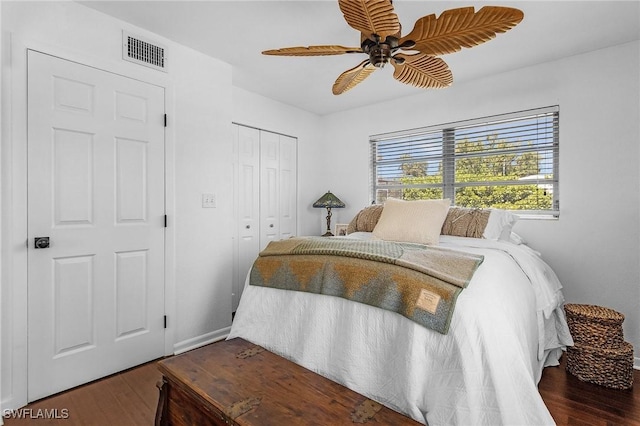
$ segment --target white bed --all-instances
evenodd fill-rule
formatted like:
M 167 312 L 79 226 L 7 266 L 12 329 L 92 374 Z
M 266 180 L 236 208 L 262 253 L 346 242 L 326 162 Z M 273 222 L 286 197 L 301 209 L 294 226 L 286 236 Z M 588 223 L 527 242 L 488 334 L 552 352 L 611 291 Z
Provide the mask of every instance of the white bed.
M 561 286 L 553 272 L 538 254 L 525 245 L 477 238 L 441 236 L 439 246 L 484 255 L 484 261 L 458 298 L 448 333 L 444 335 L 424 327 L 396 313 L 337 297 L 246 285 L 228 338 L 241 337 L 280 355 L 426 424 L 435 425 L 543 425 L 555 424 L 537 390 L 543 367 L 557 364 L 563 347 L 573 344 L 565 321 Z M 358 232 L 346 238 L 370 238 L 371 234 Z

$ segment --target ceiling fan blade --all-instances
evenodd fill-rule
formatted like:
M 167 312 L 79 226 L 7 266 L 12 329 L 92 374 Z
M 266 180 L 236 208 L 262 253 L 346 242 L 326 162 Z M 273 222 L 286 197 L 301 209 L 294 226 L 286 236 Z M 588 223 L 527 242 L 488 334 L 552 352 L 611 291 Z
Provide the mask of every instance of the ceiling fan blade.
M 338 55 L 350 53 L 364 53 L 361 47 L 347 47 L 336 45 L 322 45 L 320 46 L 294 47 L 281 48 L 263 51 L 262 54 L 267 55 L 290 56 L 317 56 Z
M 377 34 L 383 42 L 389 35 L 397 35 L 400 31 L 400 24 L 397 16 L 394 12 L 394 8 L 389 0 L 339 0 L 339 6 L 347 23 L 353 28 L 363 33 L 363 36 L 370 38 L 372 34 Z
M 333 95 L 339 95 L 351 89 L 368 77 L 372 72 L 376 70 L 376 67 L 371 64 L 368 59 L 366 60 L 355 67 L 342 73 L 336 80 L 332 88 Z
M 505 7 L 486 6 L 475 12 L 473 7 L 467 7 L 448 10 L 444 12 L 437 18 L 434 14 L 423 17 L 416 21 L 414 28 L 410 33 L 400 39 L 400 43 L 411 40 L 417 44 L 412 48 L 428 55 L 437 56 L 460 51 L 463 47 L 470 48 L 495 38 L 497 33 L 504 33 L 517 25 L 524 17 L 523 12 L 517 9 Z
M 442 59 L 422 54 L 404 55 L 406 54 L 398 54 L 393 57 L 401 61 L 390 60 L 395 69 L 393 77 L 403 83 L 415 86 L 421 88 L 442 88 L 450 86 L 453 82 L 453 76 L 448 66 Z

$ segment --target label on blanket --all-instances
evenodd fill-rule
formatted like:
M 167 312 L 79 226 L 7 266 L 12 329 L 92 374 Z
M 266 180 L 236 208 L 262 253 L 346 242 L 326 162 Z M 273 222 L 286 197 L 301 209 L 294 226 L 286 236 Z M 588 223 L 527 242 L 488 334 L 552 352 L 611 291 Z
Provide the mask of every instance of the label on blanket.
M 422 289 L 416 302 L 416 306 L 422 309 L 431 313 L 431 314 L 435 314 L 437 309 L 438 304 L 441 298 L 438 294 L 436 294 L 426 289 Z

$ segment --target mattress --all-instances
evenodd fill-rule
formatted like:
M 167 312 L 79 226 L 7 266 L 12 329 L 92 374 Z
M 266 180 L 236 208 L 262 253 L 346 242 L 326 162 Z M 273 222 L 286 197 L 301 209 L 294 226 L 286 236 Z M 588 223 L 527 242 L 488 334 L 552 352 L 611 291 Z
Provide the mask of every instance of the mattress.
M 263 347 L 423 423 L 433 425 L 546 425 L 554 422 L 537 389 L 543 367 L 557 364 L 563 349 L 573 344 L 564 316 L 562 286 L 551 269 L 535 251 L 523 244 L 463 237 L 441 236 L 439 246 L 483 255 L 485 259 L 458 298 L 448 333 L 444 335 L 424 327 L 394 312 L 332 296 L 246 285 L 228 339 L 239 337 Z M 346 238 L 371 238 L 369 233 L 354 233 Z

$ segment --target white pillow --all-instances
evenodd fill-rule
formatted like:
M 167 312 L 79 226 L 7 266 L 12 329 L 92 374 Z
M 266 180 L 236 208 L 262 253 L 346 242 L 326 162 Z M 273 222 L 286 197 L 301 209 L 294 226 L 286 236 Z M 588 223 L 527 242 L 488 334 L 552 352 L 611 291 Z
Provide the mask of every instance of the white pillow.
M 526 244 L 525 240 L 518 234 L 514 232 L 511 232 L 510 235 L 509 241 L 517 245 Z
M 438 244 L 441 229 L 447 214 L 450 204 L 450 199 L 436 200 L 421 200 L 407 201 L 390 198 L 385 202 L 380 218 L 373 231 L 374 238 L 383 240 L 429 244 Z
M 492 240 L 502 240 L 509 241 L 511 236 L 511 232 L 514 225 L 517 221 L 518 217 L 509 211 L 500 209 L 491 209 L 488 221 L 483 234 L 484 238 Z

